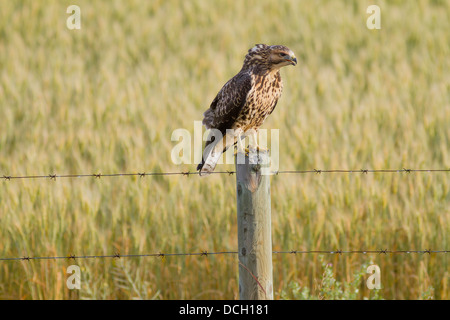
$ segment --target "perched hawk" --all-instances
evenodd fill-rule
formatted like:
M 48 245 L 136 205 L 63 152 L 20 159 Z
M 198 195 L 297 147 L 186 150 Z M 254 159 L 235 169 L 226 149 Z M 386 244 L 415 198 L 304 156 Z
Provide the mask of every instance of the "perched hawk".
M 263 44 L 258 44 L 249 50 L 245 58 L 242 69 L 224 85 L 212 102 L 209 109 L 204 114 L 203 124 L 208 129 L 212 129 L 207 140 L 203 154 L 202 161 L 197 168 L 200 175 L 210 174 L 214 169 L 221 155 L 232 145 L 237 144 L 242 149 L 242 139 L 247 135 L 252 135 L 256 144 L 256 132 L 268 115 L 272 113 L 282 92 L 282 82 L 279 69 L 288 65 L 296 65 L 297 61 L 293 52 L 285 46 L 279 45 L 270 46 Z M 217 135 L 223 139 L 216 139 Z

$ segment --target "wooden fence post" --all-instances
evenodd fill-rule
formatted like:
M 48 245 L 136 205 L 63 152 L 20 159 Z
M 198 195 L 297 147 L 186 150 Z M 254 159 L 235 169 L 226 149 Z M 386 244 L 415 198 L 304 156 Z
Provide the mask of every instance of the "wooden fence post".
M 245 157 L 245 164 L 242 160 L 244 155 L 238 152 L 236 162 L 237 204 L 238 245 L 239 259 L 239 295 L 241 300 L 273 300 L 273 279 L 272 256 L 271 223 L 270 175 L 262 175 L 262 167 L 269 163 L 269 157 L 268 153 L 251 153 Z

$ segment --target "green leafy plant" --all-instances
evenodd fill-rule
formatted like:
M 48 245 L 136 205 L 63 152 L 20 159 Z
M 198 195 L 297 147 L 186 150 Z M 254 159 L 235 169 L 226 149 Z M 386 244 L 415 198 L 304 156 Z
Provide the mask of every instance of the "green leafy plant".
M 354 273 L 352 282 L 338 282 L 334 274 L 331 263 L 326 263 L 321 255 L 320 260 L 324 271 L 322 275 L 322 278 L 316 290 L 312 290 L 307 287 L 301 287 L 298 283 L 293 281 L 288 284 L 288 288 L 286 290 L 282 290 L 280 294 L 281 299 L 308 300 L 354 300 L 359 299 L 360 293 L 360 288 L 366 274 L 366 270 L 369 264 L 366 263 L 362 265 L 360 269 Z M 364 297 L 364 299 L 377 300 L 383 299 L 380 294 L 380 290 L 373 289 L 368 297 Z

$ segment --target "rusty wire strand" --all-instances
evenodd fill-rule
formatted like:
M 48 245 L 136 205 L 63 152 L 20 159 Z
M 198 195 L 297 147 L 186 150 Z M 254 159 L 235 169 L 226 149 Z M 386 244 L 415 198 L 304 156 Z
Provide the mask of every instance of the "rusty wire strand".
M 184 171 L 180 172 L 157 172 L 119 173 L 103 174 L 99 173 L 89 174 L 64 174 L 60 175 L 56 174 L 40 175 L 25 175 L 21 176 L 3 175 L 1 178 L 5 181 L 10 181 L 16 179 L 48 179 L 56 181 L 56 179 L 63 178 L 94 178 L 98 179 L 106 177 L 115 177 L 136 176 L 141 178 L 149 176 L 164 176 L 179 175 L 188 177 L 192 175 L 198 175 L 198 172 Z M 318 175 L 326 173 L 358 173 L 362 174 L 375 173 L 421 173 L 450 172 L 450 169 L 413 169 L 404 168 L 400 169 L 360 169 L 356 170 L 338 169 L 334 169 L 324 170 L 320 169 L 306 170 L 295 170 L 275 171 L 271 172 L 272 175 L 289 174 L 303 174 L 314 173 Z M 232 175 L 237 172 L 228 170 L 226 171 L 217 171 L 211 173 L 213 174 L 223 174 Z
M 64 256 L 38 256 L 34 257 L 26 256 L 20 257 L 0 258 L 0 261 L 23 261 L 46 260 L 69 260 L 92 259 L 123 258 L 133 258 L 154 257 L 167 258 L 165 257 L 188 256 L 193 256 L 208 257 L 212 255 L 228 255 L 230 254 L 235 255 L 239 253 L 236 251 L 232 251 L 210 252 L 205 250 L 200 252 L 180 253 L 166 253 L 158 252 L 160 253 L 137 254 L 122 254 L 116 253 L 109 255 L 81 255 L 79 256 L 72 254 Z M 301 250 L 279 251 L 272 251 L 273 254 L 289 254 L 293 255 L 302 254 L 328 254 L 333 255 L 354 254 L 376 254 L 380 255 L 395 254 L 425 254 L 429 255 L 434 254 L 446 254 L 450 252 L 450 250 L 433 250 L 429 249 L 421 250 L 391 250 L 387 249 L 373 250 L 341 250 Z

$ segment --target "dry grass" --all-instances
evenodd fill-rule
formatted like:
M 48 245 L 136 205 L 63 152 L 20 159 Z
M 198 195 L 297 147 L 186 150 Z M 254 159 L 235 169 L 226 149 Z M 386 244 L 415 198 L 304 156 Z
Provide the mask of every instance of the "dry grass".
M 240 69 L 245 51 L 255 43 L 286 44 L 298 55 L 299 66 L 282 70 L 285 86 L 283 97 L 263 128 L 280 128 L 280 169 L 445 168 L 450 167 L 450 4 L 446 1 L 379 1 L 382 17 L 382 30 L 367 30 L 366 25 L 368 1 L 276 1 L 214 2 L 202 1 L 78 1 L 82 14 L 82 30 L 70 31 L 66 27 L 68 1 L 0 1 L 0 174 L 98 173 L 194 170 L 194 166 L 175 166 L 171 161 L 171 132 L 178 128 L 193 129 L 193 121 L 199 119 L 222 85 Z M 0 257 L 92 254 L 211 251 L 236 249 L 235 177 L 217 175 L 206 178 L 162 177 L 41 181 L 0 181 Z M 281 176 L 272 178 L 273 250 L 329 249 L 448 249 L 450 228 L 450 186 L 448 173 L 424 174 L 313 175 Z M 73 261 L 0 262 L 0 297 L 28 299 L 109 298 L 217 299 L 238 297 L 236 256 L 213 257 L 151 258 L 123 260 L 84 260 L 75 262 L 82 268 L 82 290 L 72 292 L 65 287 L 65 269 Z M 436 299 L 449 299 L 448 255 L 380 255 L 376 256 L 344 255 L 328 257 L 338 280 L 350 282 L 352 274 L 371 259 L 382 268 L 383 297 L 391 299 L 414 299 L 433 286 Z M 280 292 L 291 280 L 314 289 L 322 271 L 317 255 L 274 255 L 275 292 Z M 367 288 L 361 288 L 360 299 L 368 295 Z

